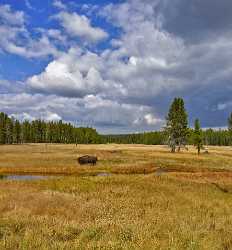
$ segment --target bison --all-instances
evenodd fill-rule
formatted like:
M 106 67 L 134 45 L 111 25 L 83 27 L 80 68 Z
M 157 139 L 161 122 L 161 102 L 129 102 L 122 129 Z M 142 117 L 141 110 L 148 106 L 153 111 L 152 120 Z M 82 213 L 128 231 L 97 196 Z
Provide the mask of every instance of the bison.
M 86 155 L 84 156 L 82 156 L 78 158 L 78 161 L 80 165 L 89 164 L 95 165 L 97 161 L 98 160 L 96 156 L 92 156 Z

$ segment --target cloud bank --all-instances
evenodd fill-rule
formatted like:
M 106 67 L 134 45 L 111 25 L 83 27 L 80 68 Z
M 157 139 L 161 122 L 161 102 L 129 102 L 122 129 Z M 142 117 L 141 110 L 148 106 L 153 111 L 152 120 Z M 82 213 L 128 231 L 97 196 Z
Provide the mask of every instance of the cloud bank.
M 49 119 L 56 119 L 61 118 L 78 124 L 94 126 L 101 132 L 110 133 L 130 132 L 159 129 L 163 126 L 168 107 L 173 97 L 178 96 L 184 96 L 189 113 L 190 123 L 197 117 L 201 119 L 203 126 L 208 127 L 213 126 L 218 127 L 226 125 L 226 118 L 231 108 L 232 70 L 232 59 L 231 54 L 232 48 L 231 17 L 227 10 L 231 5 L 229 1 L 192 1 L 188 6 L 184 0 L 175 0 L 171 2 L 167 0 L 145 1 L 129 0 L 122 3 L 93 7 L 90 13 L 91 5 L 74 10 L 60 1 L 54 1 L 57 13 L 51 14 L 51 20 L 56 22 L 57 28 L 49 28 L 39 27 L 39 37 L 34 38 L 30 33 L 27 27 L 25 13 L 13 10 L 9 5 L 0 6 L 1 19 L 0 32 L 4 38 L 0 39 L 0 47 L 3 52 L 19 55 L 26 58 L 42 58 L 50 56 L 50 60 L 41 72 L 30 76 L 24 80 L 22 93 L 12 93 L 8 86 L 1 99 L 2 108 L 9 113 Z M 18 39 L 22 34 L 28 43 L 21 43 Z M 213 19 L 212 12 L 220 18 L 220 23 Z M 14 96 L 14 101 L 8 100 L 10 95 Z M 220 10 L 225 10 L 224 15 L 220 14 Z M 210 6 L 211 14 L 206 11 Z M 84 10 L 89 11 L 83 15 Z

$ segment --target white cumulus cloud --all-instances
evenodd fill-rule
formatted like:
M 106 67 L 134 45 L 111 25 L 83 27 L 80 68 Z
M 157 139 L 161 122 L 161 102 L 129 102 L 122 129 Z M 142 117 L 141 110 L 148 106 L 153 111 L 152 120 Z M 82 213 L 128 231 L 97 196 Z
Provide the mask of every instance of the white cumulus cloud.
M 73 37 L 77 37 L 81 38 L 85 41 L 92 42 L 94 43 L 107 38 L 108 34 L 102 29 L 97 27 L 93 27 L 91 24 L 90 20 L 84 15 L 80 15 L 76 13 L 72 13 L 64 12 L 65 11 L 61 12 L 55 17 L 59 20 L 60 20 L 61 24 L 69 35 Z
M 25 14 L 21 11 L 15 11 L 8 5 L 0 5 L 0 50 L 9 53 L 18 55 L 24 57 L 28 58 L 32 58 L 45 57 L 49 55 L 53 55 L 54 56 L 58 54 L 58 50 L 51 42 L 48 36 L 44 35 L 34 38 L 31 35 L 26 26 Z

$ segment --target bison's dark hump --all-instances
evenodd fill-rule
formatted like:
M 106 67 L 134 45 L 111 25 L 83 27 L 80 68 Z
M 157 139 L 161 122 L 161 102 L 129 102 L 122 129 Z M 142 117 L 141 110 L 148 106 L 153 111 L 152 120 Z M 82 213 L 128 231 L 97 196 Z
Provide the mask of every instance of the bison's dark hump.
M 94 164 L 92 165 L 96 164 L 97 160 L 97 157 L 93 156 L 85 155 L 78 158 L 79 165 L 80 164 Z

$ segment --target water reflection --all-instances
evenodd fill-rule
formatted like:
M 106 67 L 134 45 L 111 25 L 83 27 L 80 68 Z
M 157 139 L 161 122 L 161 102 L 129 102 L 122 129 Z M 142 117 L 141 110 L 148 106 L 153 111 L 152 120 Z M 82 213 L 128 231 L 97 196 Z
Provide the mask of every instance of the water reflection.
M 113 174 L 106 172 L 100 172 L 102 173 L 98 173 L 97 176 L 103 176 L 104 177 L 111 176 Z
M 41 180 L 50 178 L 54 178 L 56 176 L 36 175 L 17 175 L 13 174 L 15 175 L 0 175 L 0 180 L 23 180 L 21 181 L 26 180 Z M 110 176 L 113 174 L 106 172 L 101 172 L 94 175 L 94 176 L 105 177 Z M 87 175 L 89 176 L 93 176 L 92 174 Z M 66 177 L 64 176 L 58 176 L 61 177 Z M 57 175 L 56 177 L 58 177 Z
M 37 180 L 49 178 L 49 176 L 32 175 L 31 175 L 0 175 L 0 179 L 9 180 Z

